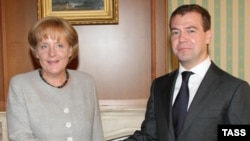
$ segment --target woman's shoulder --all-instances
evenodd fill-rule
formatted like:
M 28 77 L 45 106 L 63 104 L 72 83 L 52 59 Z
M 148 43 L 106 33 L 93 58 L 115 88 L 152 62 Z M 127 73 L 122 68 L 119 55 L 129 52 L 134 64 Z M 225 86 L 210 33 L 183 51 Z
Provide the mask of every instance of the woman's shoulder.
M 69 75 L 75 78 L 88 79 L 93 80 L 94 79 L 93 76 L 88 73 L 84 72 L 85 71 L 74 70 L 68 69 Z
M 34 71 L 27 72 L 18 74 L 12 77 L 11 79 L 14 80 L 20 80 L 18 79 L 22 80 L 25 79 L 23 80 L 29 79 L 33 79 L 39 76 L 38 70 L 34 70 Z
M 35 82 L 36 82 L 39 77 L 39 75 L 38 70 L 34 70 L 34 71 L 27 72 L 18 74 L 12 77 L 10 81 L 10 85 L 14 85 L 22 87 L 24 87 Z

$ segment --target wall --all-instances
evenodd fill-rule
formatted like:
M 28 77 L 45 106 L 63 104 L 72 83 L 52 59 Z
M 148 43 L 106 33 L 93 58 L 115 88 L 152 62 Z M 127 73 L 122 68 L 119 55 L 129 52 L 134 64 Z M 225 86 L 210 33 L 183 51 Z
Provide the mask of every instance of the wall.
M 119 24 L 115 25 L 84 26 L 75 26 L 75 27 L 79 34 L 80 42 L 80 50 L 78 70 L 85 71 L 93 75 L 96 79 L 96 81 L 100 95 L 99 99 L 111 99 L 115 100 L 120 99 L 139 99 L 146 98 L 149 94 L 149 89 L 151 82 L 151 8 L 151 4 L 150 0 L 119 0 Z
M 250 44 L 249 39 L 250 41 L 250 31 L 249 24 L 250 26 L 250 21 L 248 13 L 250 12 L 249 6 L 250 2 L 249 0 L 188 0 L 172 0 L 168 1 L 169 9 L 169 15 L 178 5 L 192 3 L 196 3 L 201 5 L 207 8 L 211 15 L 212 21 L 212 29 L 214 33 L 212 42 L 209 47 L 210 54 L 213 61 L 222 68 L 235 76 L 245 80 L 250 84 L 250 67 L 249 63 L 250 57 L 250 47 L 249 49 Z M 169 66 L 173 69 L 177 67 L 177 63 L 175 59 L 176 58 L 172 58 L 172 66 Z
M 5 99 L 4 96 L 4 79 L 0 79 L 0 107 L 4 107 L 4 103 L 5 104 L 3 99 Z M 4 31 L 3 27 L 3 24 L 4 23 L 0 22 L 0 54 L 3 54 L 3 29 Z M 3 78 L 4 74 L 3 76 L 3 57 L 0 57 L 0 78 Z M 0 14 L 2 10 L 3 12 L 2 2 L 1 0 L 0 3 Z M 3 18 L 1 13 L 0 16 L 0 20 L 1 22 Z
M 139 106 L 143 105 L 145 108 L 146 100 L 149 95 L 149 91 L 152 80 L 156 77 L 166 73 L 168 66 L 166 59 L 167 52 L 166 47 L 166 0 L 119 0 L 119 24 L 115 25 L 74 25 L 79 35 L 80 45 L 80 53 L 78 59 L 74 63 L 68 67 L 72 68 L 90 73 L 96 80 L 98 96 L 100 100 L 100 105 L 132 105 Z M 27 34 L 29 29 L 37 20 L 37 1 L 23 0 L 1 0 L 1 29 L 5 29 L 1 33 L 1 62 L 0 66 L 4 68 L 0 76 L 3 84 L 0 87 L 2 91 L 0 95 L 0 102 L 1 100 L 0 110 L 5 110 L 9 81 L 14 75 L 34 70 L 38 66 L 31 56 L 27 39 Z
M 27 34 L 28 30 L 36 21 L 36 1 L 31 1 L 25 0 L 21 1 L 15 0 L 1 0 L 1 6 L 0 4 L 1 9 L 0 13 L 1 21 L 1 43 L 0 41 L 1 51 L 2 51 L 0 56 L 1 58 L 1 77 L 2 85 L 0 86 L 1 92 L 0 99 L 1 103 L 0 108 L 1 111 L 5 110 L 5 106 L 8 88 L 9 81 L 12 76 L 16 74 L 25 72 L 34 69 L 33 63 L 30 57 L 29 49 L 27 41 Z

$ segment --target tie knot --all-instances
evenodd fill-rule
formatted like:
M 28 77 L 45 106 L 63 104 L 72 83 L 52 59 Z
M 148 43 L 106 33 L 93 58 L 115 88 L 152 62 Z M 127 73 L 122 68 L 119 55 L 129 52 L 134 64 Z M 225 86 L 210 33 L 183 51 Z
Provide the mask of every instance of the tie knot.
M 193 72 L 189 71 L 185 71 L 183 72 L 182 73 L 182 81 L 188 82 L 189 78 L 192 74 L 195 74 Z

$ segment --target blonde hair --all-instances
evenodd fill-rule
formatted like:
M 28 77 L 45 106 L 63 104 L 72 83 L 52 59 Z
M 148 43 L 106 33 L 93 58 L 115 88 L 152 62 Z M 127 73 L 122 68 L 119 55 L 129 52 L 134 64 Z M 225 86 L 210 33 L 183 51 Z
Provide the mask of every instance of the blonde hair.
M 64 19 L 56 17 L 50 16 L 48 17 L 46 17 L 38 21 L 30 30 L 28 34 L 28 43 L 29 41 L 31 51 L 34 57 L 36 58 L 36 49 L 38 42 L 49 37 L 56 40 L 60 40 L 61 37 L 65 37 L 69 45 L 72 46 L 73 50 L 72 51 L 72 55 L 69 59 L 69 62 L 73 59 L 78 55 L 78 51 L 79 45 L 78 35 L 76 31 L 72 25 L 67 21 Z

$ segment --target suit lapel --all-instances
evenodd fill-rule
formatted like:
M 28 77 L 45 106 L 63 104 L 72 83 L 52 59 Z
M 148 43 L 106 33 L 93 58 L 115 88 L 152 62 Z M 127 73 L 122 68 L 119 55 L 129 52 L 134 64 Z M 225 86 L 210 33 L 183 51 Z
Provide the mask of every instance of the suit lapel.
M 221 70 L 212 62 L 212 63 L 202 82 L 198 89 L 196 94 L 191 104 L 187 114 L 186 120 L 184 125 L 183 130 L 181 134 L 191 125 L 195 118 L 200 112 L 208 102 L 212 102 L 207 100 L 208 99 L 207 97 L 211 96 L 216 89 L 217 88 L 219 87 L 222 82 L 221 80 L 220 82 L 220 74 L 224 72 Z
M 172 120 L 172 104 L 173 90 L 178 72 L 178 70 L 175 71 L 159 79 L 159 83 L 158 84 L 156 89 L 155 87 L 156 94 L 155 98 L 156 98 L 158 102 L 155 102 L 155 111 L 157 111 L 158 115 L 158 119 L 162 126 L 158 127 L 161 129 L 158 131 L 163 133 L 159 135 L 166 136 L 170 136 L 165 134 L 168 132 L 172 135 L 172 138 L 174 138 L 174 134 Z M 164 123 L 168 124 L 165 126 L 165 128 L 163 123 Z M 164 138 L 163 136 L 162 138 Z
M 178 71 L 174 71 L 176 72 L 171 75 L 170 76 L 167 83 L 172 83 L 170 84 L 165 85 L 165 98 L 164 98 L 167 102 L 164 103 L 167 105 L 163 106 L 167 108 L 165 109 L 167 122 L 170 127 L 170 129 L 174 129 L 171 127 L 173 127 L 172 120 L 172 102 L 174 90 L 176 80 L 178 73 Z M 169 87 L 166 87 L 167 86 Z

